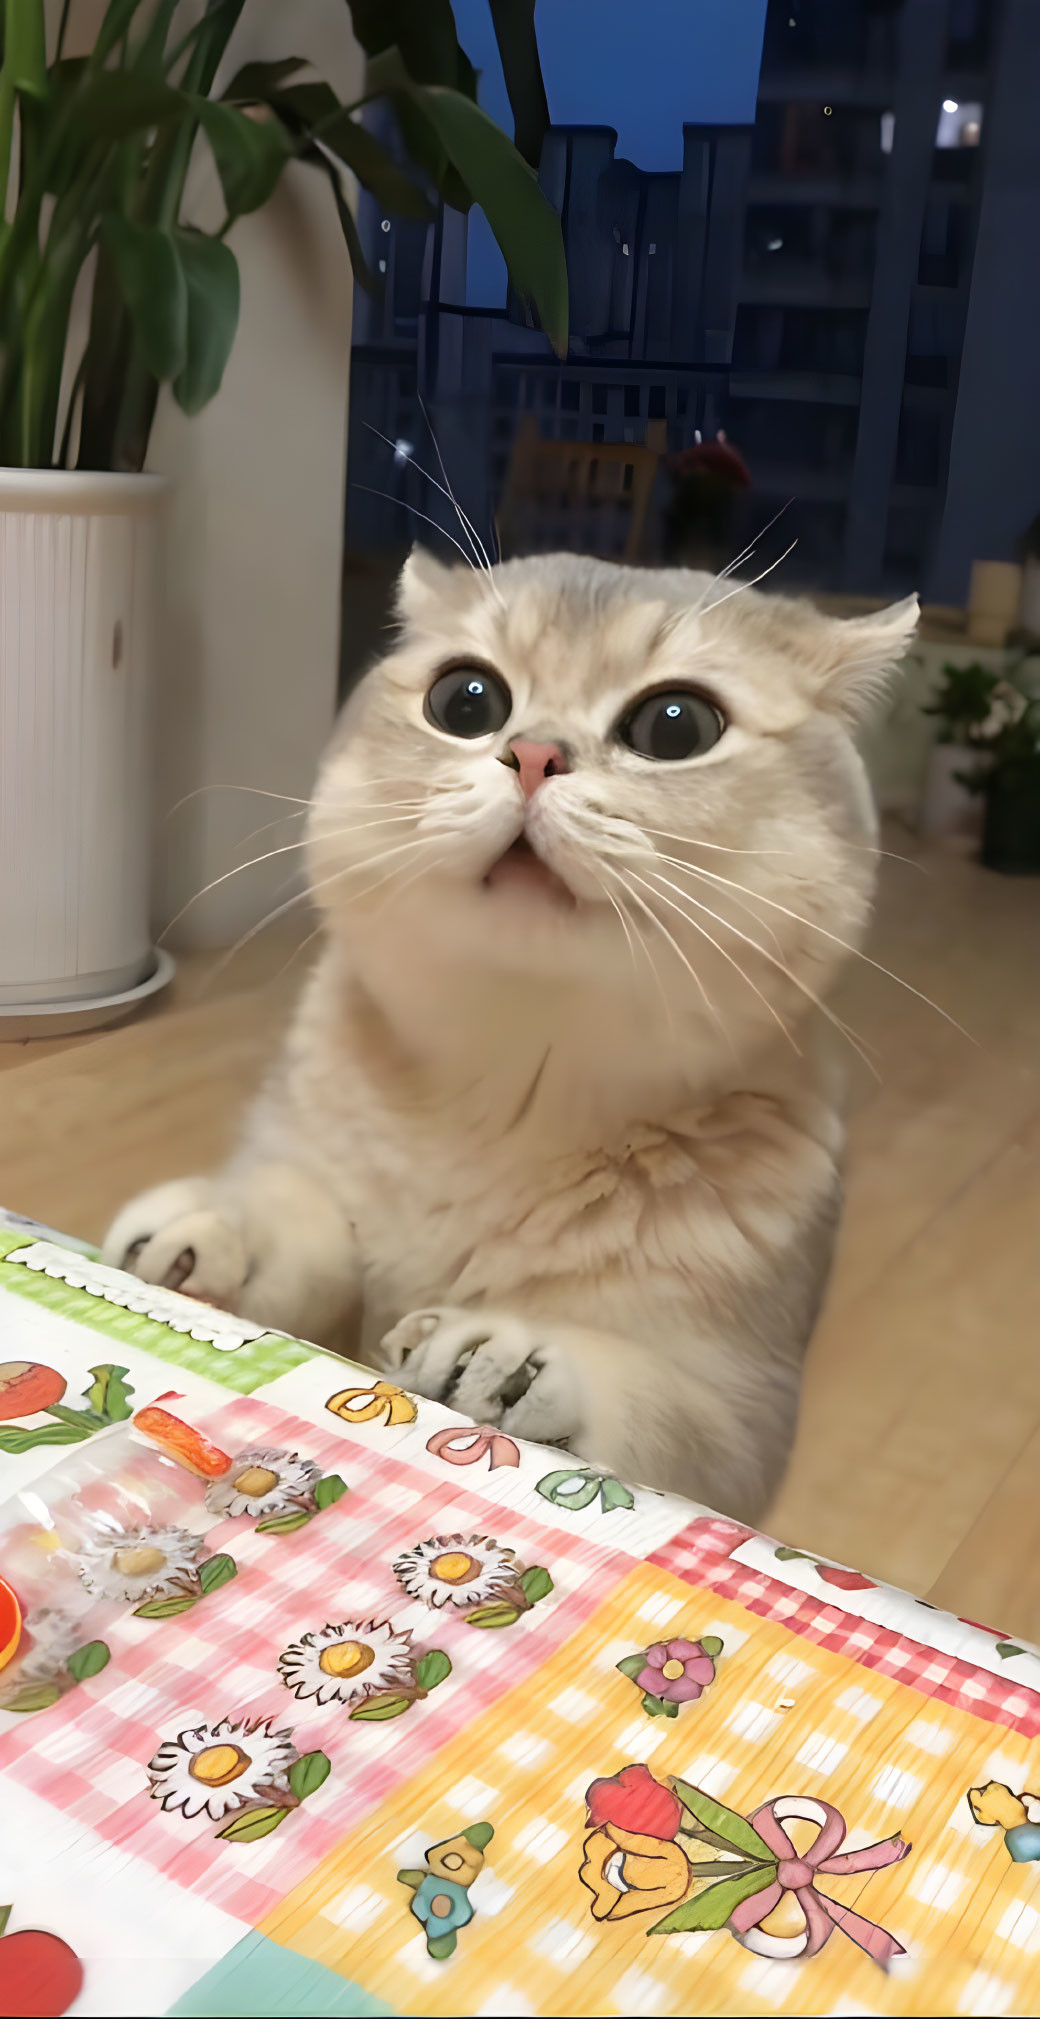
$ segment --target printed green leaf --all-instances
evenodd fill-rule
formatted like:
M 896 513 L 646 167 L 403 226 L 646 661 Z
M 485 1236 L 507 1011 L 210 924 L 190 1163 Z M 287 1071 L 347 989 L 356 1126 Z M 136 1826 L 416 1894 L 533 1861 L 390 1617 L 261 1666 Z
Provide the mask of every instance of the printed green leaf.
M 518 1610 L 503 1603 L 493 1603 L 477 1607 L 466 1615 L 465 1622 L 468 1626 L 489 1629 L 509 1627 L 519 1619 L 520 1615 Z
M 997 1642 L 996 1651 L 1002 1660 L 1024 1653 L 1024 1648 L 1009 1642 Z
M 313 1519 L 313 1514 L 304 1510 L 298 1510 L 279 1516 L 272 1516 L 257 1522 L 255 1533 L 285 1534 L 296 1531 Z
M 0 1450 L 13 1455 L 21 1455 L 39 1446 L 52 1445 L 65 1445 L 81 1441 L 91 1433 L 88 1429 L 58 1422 L 35 1428 L 12 1426 L 0 1428 Z
M 785 1546 L 775 1548 L 774 1555 L 775 1559 L 781 1561 L 789 1561 L 798 1560 L 815 1561 L 809 1553 L 793 1548 Z
M 651 1716 L 664 1716 L 672 1718 L 677 1717 L 679 1708 L 677 1703 L 664 1700 L 650 1693 L 644 1693 L 642 1700 L 642 1707 Z
M 197 1567 L 199 1580 L 204 1594 L 209 1594 L 231 1581 L 237 1574 L 237 1567 L 233 1559 L 229 1555 L 221 1553 L 207 1559 Z
M 724 1642 L 716 1636 L 707 1636 L 701 1638 L 700 1644 L 705 1654 L 714 1660 L 722 1653 Z
M 78 1428 L 86 1435 L 90 1435 L 103 1426 L 104 1419 L 92 1410 L 80 1410 L 59 1403 L 55 1403 L 47 1406 L 45 1413 L 61 1423 Z
M 771 1883 L 776 1869 L 774 1864 L 757 1865 L 734 1878 L 720 1881 L 681 1904 L 648 1930 L 648 1934 L 718 1930 L 725 1926 L 735 1909 L 744 1901 Z
M 236 1817 L 217 1833 L 218 1838 L 228 1839 L 238 1842 L 252 1842 L 268 1835 L 284 1821 L 291 1811 L 283 1807 L 268 1807 L 248 1810 Z
M 94 1379 L 84 1398 L 89 1407 L 109 1423 L 125 1420 L 132 1414 L 132 1406 L 127 1398 L 134 1393 L 132 1384 L 127 1380 L 128 1368 L 113 1364 L 105 1364 L 88 1369 Z
M 411 1698 L 400 1696 L 374 1696 L 350 1712 L 350 1719 L 362 1721 L 383 1721 L 399 1716 L 410 1707 Z
M 432 1649 L 421 1656 L 416 1665 L 415 1676 L 419 1687 L 428 1692 L 438 1686 L 450 1674 L 452 1665 L 448 1656 L 442 1650 Z
M 33 1713 L 48 1707 L 59 1700 L 61 1693 L 60 1687 L 53 1683 L 40 1683 L 33 1685 L 27 1685 L 12 1696 L 0 1702 L 0 1708 L 16 1713 L 23 1714 Z
M 0 1907 L 0 1937 L 4 1934 L 12 1909 L 12 1905 L 8 1904 Z
M 494 1827 L 488 1823 L 484 1822 L 464 1828 L 462 1834 L 468 1843 L 477 1851 L 483 1852 L 494 1836 Z
M 536 1483 L 536 1491 L 555 1506 L 567 1508 L 581 1509 L 590 1505 L 600 1491 L 601 1481 L 599 1476 L 582 1470 L 568 1469 L 551 1473 Z M 564 1491 L 567 1482 L 579 1482 L 572 1491 Z
M 522 1589 L 528 1601 L 529 1605 L 533 1605 L 547 1596 L 553 1589 L 553 1581 L 547 1570 L 541 1566 L 533 1566 L 525 1571 L 520 1581 Z
M 624 1658 L 616 1664 L 617 1669 L 629 1679 L 636 1680 L 646 1667 L 646 1656 L 644 1651 Z
M 768 1845 L 747 1820 L 693 1786 L 673 1776 L 672 1784 L 677 1795 L 695 1819 L 715 1841 L 742 1852 L 757 1862 L 774 1862 L 773 1855 Z
M 398 1881 L 416 1891 L 429 1875 L 425 1870 L 413 1868 L 398 1870 L 396 1876 Z
M 178 1615 L 190 1609 L 199 1602 L 198 1597 L 186 1595 L 167 1599 L 149 1601 L 133 1609 L 135 1616 L 150 1619 L 167 1619 Z
M 321 1787 L 331 1772 L 331 1762 L 323 1751 L 312 1751 L 300 1757 L 291 1768 L 289 1774 L 290 1790 L 302 1801 Z
M 106 1644 L 98 1640 L 94 1640 L 78 1649 L 67 1658 L 66 1667 L 78 1683 L 101 1672 L 110 1662 L 110 1652 Z
M 457 1945 L 457 1938 L 454 1930 L 435 1935 L 428 1935 L 427 1941 L 428 1953 L 436 1960 L 444 1960 L 453 1954 Z
M 319 1480 L 314 1489 L 314 1499 L 320 1511 L 334 1504 L 348 1492 L 347 1484 L 339 1475 L 333 1474 Z
M 600 1487 L 600 1498 L 603 1511 L 607 1512 L 622 1508 L 628 1510 L 634 1508 L 634 1497 L 630 1489 L 621 1482 L 612 1478 L 604 1478 Z

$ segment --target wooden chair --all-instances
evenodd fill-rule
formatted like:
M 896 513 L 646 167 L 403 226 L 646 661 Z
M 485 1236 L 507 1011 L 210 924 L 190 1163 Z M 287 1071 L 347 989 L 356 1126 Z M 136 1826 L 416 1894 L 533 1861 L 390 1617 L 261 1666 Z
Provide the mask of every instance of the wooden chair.
M 657 451 L 649 446 L 612 442 L 597 443 L 541 439 L 535 417 L 525 414 L 518 429 L 497 521 L 504 555 L 567 549 L 631 563 L 641 558 L 648 509 L 659 459 Z

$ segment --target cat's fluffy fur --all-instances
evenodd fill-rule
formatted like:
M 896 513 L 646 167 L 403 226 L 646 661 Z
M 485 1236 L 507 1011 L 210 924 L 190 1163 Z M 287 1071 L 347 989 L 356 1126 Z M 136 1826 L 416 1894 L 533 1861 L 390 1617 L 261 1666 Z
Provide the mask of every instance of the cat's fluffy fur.
M 238 1151 L 216 1176 L 163 1186 L 124 1209 L 107 1238 L 106 1257 L 291 1332 L 341 1347 L 471 1415 L 749 1519 L 760 1515 L 781 1474 L 792 1435 L 803 1355 L 826 1281 L 838 1210 L 842 1130 L 828 1026 L 816 1005 L 866 924 L 874 879 L 874 815 L 854 730 L 914 633 L 917 600 L 846 622 L 801 603 L 685 571 L 646 572 L 560 555 L 468 573 L 414 554 L 401 579 L 399 641 L 350 700 L 323 764 L 309 825 L 309 873 L 326 930 L 280 1064 L 249 1115 Z M 705 755 L 677 763 L 648 761 L 620 743 L 615 726 L 643 692 L 693 683 L 717 702 L 728 727 Z M 512 689 L 512 715 L 501 733 L 469 742 L 443 734 L 423 714 L 435 672 L 459 657 L 497 668 Z M 574 766 L 524 799 L 517 773 L 499 760 L 514 736 L 567 742 Z M 483 880 L 525 825 L 526 838 L 575 898 Z

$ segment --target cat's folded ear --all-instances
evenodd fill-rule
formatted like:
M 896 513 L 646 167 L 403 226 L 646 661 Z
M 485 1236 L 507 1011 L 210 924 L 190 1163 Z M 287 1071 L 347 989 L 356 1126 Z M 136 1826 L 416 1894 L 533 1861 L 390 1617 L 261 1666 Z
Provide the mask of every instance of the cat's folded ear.
M 421 626 L 437 606 L 442 606 L 449 591 L 451 578 L 456 571 L 438 561 L 430 551 L 415 544 L 403 566 L 397 585 L 396 606 L 398 618 L 406 625 Z
M 826 619 L 807 643 L 810 648 L 810 663 L 818 705 L 840 715 L 853 729 L 860 727 L 878 709 L 890 690 L 895 670 L 912 642 L 920 616 L 919 598 L 915 593 L 900 602 L 858 618 Z

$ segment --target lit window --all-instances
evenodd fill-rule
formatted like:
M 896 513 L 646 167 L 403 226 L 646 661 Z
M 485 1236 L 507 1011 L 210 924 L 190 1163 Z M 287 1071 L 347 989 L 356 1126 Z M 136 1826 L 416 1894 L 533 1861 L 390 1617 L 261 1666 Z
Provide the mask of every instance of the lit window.
M 894 145 L 895 125 L 895 115 L 893 111 L 882 112 L 880 126 L 880 141 L 881 151 L 887 154 L 891 153 Z
M 935 144 L 937 148 L 946 149 L 979 145 L 982 127 L 983 109 L 981 102 L 968 102 L 945 99 L 942 103 L 936 131 Z

